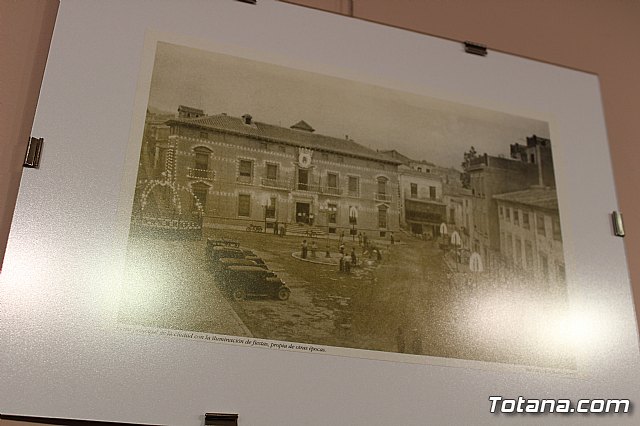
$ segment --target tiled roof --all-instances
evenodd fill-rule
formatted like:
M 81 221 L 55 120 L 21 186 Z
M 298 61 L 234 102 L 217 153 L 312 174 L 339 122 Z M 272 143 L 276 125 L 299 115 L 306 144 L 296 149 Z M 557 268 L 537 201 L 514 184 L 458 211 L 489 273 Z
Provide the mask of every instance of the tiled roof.
M 373 150 L 348 139 L 341 139 L 300 130 L 282 127 L 254 121 L 250 124 L 245 124 L 240 118 L 220 114 L 194 118 L 185 118 L 177 117 L 167 122 L 167 124 L 179 124 L 234 133 L 276 142 L 281 142 L 300 147 L 337 153 L 392 164 L 401 164 L 401 162 L 380 154 Z
M 556 190 L 548 188 L 530 188 L 530 189 L 508 193 L 494 195 L 493 198 L 500 201 L 506 201 L 539 208 L 558 211 L 558 204 Z

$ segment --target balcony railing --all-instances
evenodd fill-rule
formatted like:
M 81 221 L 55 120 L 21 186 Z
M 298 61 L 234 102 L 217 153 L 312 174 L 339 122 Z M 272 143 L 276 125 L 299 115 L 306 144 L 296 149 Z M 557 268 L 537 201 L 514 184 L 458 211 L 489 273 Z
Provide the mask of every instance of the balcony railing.
M 322 194 L 339 196 L 343 193 L 342 189 L 335 187 L 323 187 L 322 186 L 321 191 Z
M 392 196 L 389 194 L 380 193 L 376 192 L 375 194 L 374 192 L 374 199 L 377 201 L 387 202 L 391 202 L 392 200 Z
M 262 178 L 261 181 L 262 186 L 273 188 L 288 190 L 292 189 L 291 188 L 291 184 L 290 181 L 286 180 L 280 180 L 274 179 Z
M 253 177 L 251 176 L 246 176 L 238 175 L 236 179 L 237 182 L 240 183 L 248 184 L 252 184 L 253 180 Z
M 295 188 L 298 190 L 313 192 L 320 192 L 320 187 L 317 185 L 303 183 L 297 182 Z
M 201 169 L 193 168 L 188 168 L 188 170 L 187 174 L 188 178 L 193 178 L 197 179 L 210 180 L 210 181 L 214 180 L 215 174 L 216 173 L 212 170 Z

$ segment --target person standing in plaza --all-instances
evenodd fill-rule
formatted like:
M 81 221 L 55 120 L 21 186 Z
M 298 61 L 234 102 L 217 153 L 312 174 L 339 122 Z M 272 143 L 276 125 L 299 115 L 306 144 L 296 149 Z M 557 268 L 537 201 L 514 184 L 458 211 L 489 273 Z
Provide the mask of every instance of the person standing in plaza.
M 351 262 L 352 266 L 356 266 L 357 264 L 357 259 L 355 249 L 355 247 L 353 247 L 351 251 Z
M 306 259 L 307 257 L 308 248 L 306 239 L 304 240 L 303 240 L 301 248 L 301 255 L 302 259 Z
M 317 249 L 317 245 L 315 241 L 312 241 L 311 244 L 311 256 L 312 258 L 316 258 L 317 257 L 316 253 Z

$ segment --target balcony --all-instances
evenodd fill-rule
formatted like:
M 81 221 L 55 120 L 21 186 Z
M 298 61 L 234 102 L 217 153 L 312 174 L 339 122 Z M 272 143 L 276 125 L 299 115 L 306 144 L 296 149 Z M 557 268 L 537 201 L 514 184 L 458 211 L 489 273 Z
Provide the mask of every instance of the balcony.
M 342 189 L 335 187 L 322 187 L 320 192 L 323 194 L 328 195 L 340 196 L 343 192 Z
M 290 181 L 286 180 L 280 180 L 274 179 L 262 178 L 261 181 L 261 185 L 265 187 L 280 189 L 285 190 L 289 190 L 291 189 L 291 185 Z
M 236 179 L 236 180 L 238 183 L 247 184 L 252 184 L 253 182 L 253 177 L 251 176 L 238 175 Z
M 387 202 L 391 202 L 392 200 L 392 196 L 389 194 L 380 193 L 376 192 L 375 194 L 374 192 L 374 197 L 375 201 Z
M 192 168 L 188 168 L 187 171 L 187 177 L 189 178 L 206 180 L 211 181 L 213 181 L 215 177 L 215 172 L 212 170 Z
M 320 190 L 320 186 L 311 184 L 303 183 L 298 182 L 295 187 L 295 189 L 303 191 L 316 192 L 321 192 Z

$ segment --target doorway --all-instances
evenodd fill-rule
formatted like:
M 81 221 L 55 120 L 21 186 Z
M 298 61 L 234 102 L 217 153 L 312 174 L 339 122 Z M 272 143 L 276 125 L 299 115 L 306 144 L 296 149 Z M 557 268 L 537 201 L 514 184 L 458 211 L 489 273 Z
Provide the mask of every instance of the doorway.
M 301 223 L 308 224 L 309 222 L 310 207 L 310 203 L 298 202 L 296 204 L 296 221 L 297 223 Z

